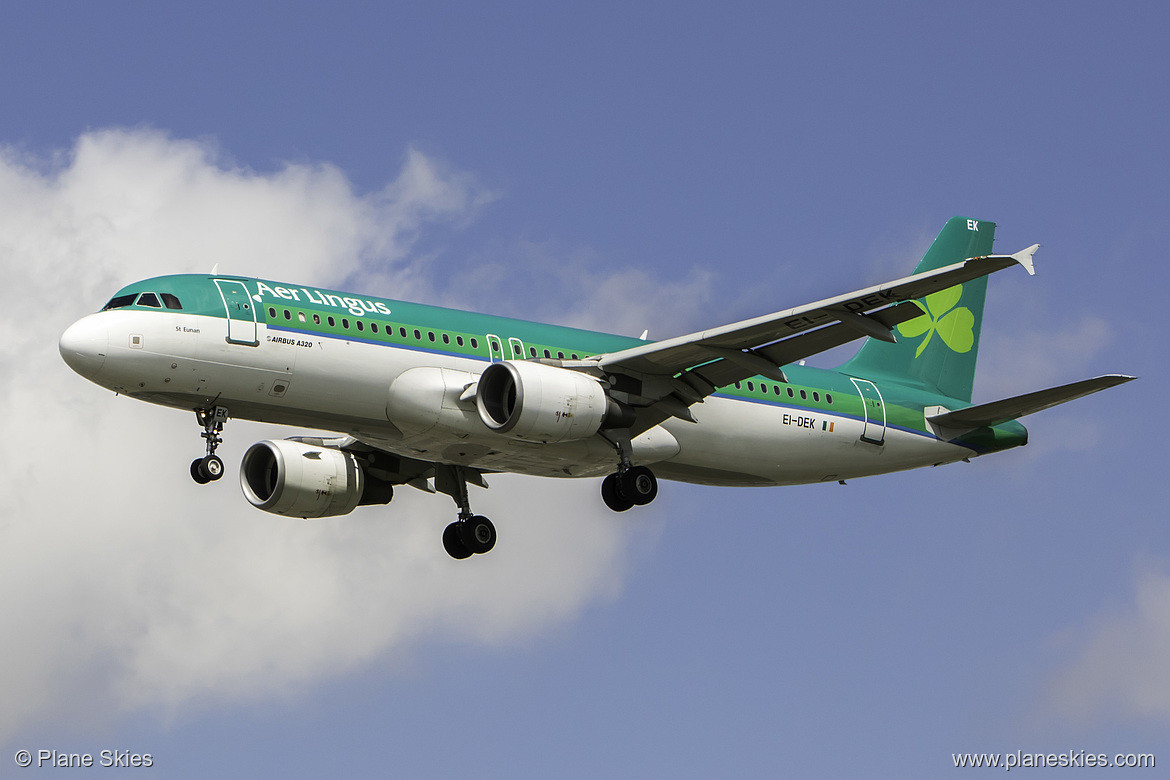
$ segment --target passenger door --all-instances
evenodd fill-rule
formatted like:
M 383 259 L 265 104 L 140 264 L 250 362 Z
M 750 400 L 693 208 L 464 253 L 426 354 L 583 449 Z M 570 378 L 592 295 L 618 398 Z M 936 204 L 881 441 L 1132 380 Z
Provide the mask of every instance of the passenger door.
M 879 445 L 883 444 L 886 427 L 886 414 L 883 399 L 880 392 L 874 383 L 868 380 L 851 378 L 863 400 L 864 425 L 860 440 Z
M 226 340 L 230 343 L 252 346 L 258 345 L 255 307 L 252 298 L 243 282 L 231 280 L 214 279 L 223 301 L 228 321 L 227 335 Z

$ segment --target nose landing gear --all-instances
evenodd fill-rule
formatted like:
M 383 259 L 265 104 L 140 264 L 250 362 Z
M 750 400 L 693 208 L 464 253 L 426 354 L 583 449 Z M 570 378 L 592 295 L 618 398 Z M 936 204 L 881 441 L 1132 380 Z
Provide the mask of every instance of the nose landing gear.
M 200 424 L 204 429 L 201 435 L 206 441 L 207 454 L 203 457 L 193 461 L 190 468 L 191 475 L 195 482 L 203 484 L 220 479 L 225 471 L 223 461 L 215 454 L 216 449 L 222 442 L 220 435 L 228 418 L 228 408 L 216 405 L 212 410 L 196 409 L 195 413 Z

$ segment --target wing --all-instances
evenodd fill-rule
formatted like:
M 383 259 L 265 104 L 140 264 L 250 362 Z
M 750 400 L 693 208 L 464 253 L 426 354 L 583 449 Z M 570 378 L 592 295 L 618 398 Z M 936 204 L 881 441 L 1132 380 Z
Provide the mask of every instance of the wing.
M 729 384 L 758 374 L 782 382 L 788 381 L 780 367 L 865 336 L 894 341 L 893 327 L 921 315 L 923 310 L 911 301 L 1018 264 L 1034 275 L 1032 256 L 1039 245 L 1034 245 L 1013 255 L 995 255 L 971 258 L 955 264 L 825 300 L 712 329 L 573 362 L 565 362 L 563 367 L 607 374 L 614 380 L 611 395 L 637 410 L 637 421 L 630 431 L 634 436 L 673 416 L 692 421 L 688 407 Z
M 927 421 L 941 427 L 956 428 L 975 428 L 995 425 L 1044 410 L 1136 379 L 1132 376 L 1114 374 L 1101 376 L 1002 400 L 929 416 Z

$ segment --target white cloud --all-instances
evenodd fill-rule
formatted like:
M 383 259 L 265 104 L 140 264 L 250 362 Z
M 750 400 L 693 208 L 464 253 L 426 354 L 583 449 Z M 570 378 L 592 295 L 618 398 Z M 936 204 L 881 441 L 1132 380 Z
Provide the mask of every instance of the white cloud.
M 1109 323 L 1090 314 L 1076 318 L 1042 326 L 1033 320 L 1025 324 L 997 323 L 984 326 L 984 334 L 988 335 L 984 348 L 991 359 L 981 359 L 979 378 L 980 391 L 988 393 L 990 399 L 1025 393 L 1085 378 L 1094 360 L 1110 344 L 1112 337 Z
M 1170 574 L 1146 568 L 1137 578 L 1133 603 L 1100 617 L 1084 628 L 1069 632 L 1064 638 L 1065 643 L 1073 646 L 1072 659 L 1054 675 L 1048 687 L 1045 705 L 1054 716 L 1075 722 L 1090 722 L 1113 718 L 1170 720 Z
M 440 294 L 450 305 L 594 330 L 636 336 L 649 329 L 651 339 L 661 339 L 721 323 L 718 312 L 727 309 L 725 304 L 712 308 L 714 274 L 694 267 L 669 279 L 654 278 L 637 267 L 614 271 L 589 249 L 562 247 L 551 241 L 538 242 L 529 240 L 496 249 L 449 274 Z
M 0 395 L 5 407 L 5 499 L 0 521 L 0 740 L 43 719 L 103 722 L 111 711 L 163 711 L 278 695 L 408 653 L 419 639 L 441 637 L 492 644 L 517 642 L 571 619 L 585 603 L 612 596 L 620 585 L 629 524 L 600 505 L 594 481 L 574 483 L 496 476 L 491 491 L 472 490 L 475 509 L 494 518 L 502 538 L 493 554 L 455 563 L 442 550 L 439 534 L 456 513 L 451 500 L 402 488 L 390 507 L 363 508 L 344 518 L 302 522 L 268 515 L 248 507 L 231 477 L 201 488 L 190 481 L 186 465 L 203 450 L 193 416 L 115 397 L 73 374 L 59 359 L 56 339 L 69 322 L 98 307 L 123 283 L 156 274 L 220 269 L 326 285 L 369 272 L 416 274 L 420 290 L 429 284 L 425 264 L 412 263 L 412 246 L 429 225 L 466 221 L 490 197 L 469 178 L 411 150 L 400 176 L 379 193 L 357 195 L 341 172 L 328 165 L 288 165 L 270 174 L 226 167 L 213 147 L 148 131 L 111 130 L 84 135 L 71 152 L 48 164 L 0 151 L 0 264 L 9 283 L 0 316 Z M 230 465 L 252 441 L 294 432 L 232 421 L 221 451 Z

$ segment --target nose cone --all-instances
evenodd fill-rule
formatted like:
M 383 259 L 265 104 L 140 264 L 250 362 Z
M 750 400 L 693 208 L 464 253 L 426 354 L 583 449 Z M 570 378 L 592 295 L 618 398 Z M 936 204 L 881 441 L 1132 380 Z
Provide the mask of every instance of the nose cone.
M 107 327 L 100 314 L 92 314 L 73 323 L 60 337 L 59 350 L 64 361 L 77 373 L 88 379 L 94 379 L 104 364 L 109 343 Z

